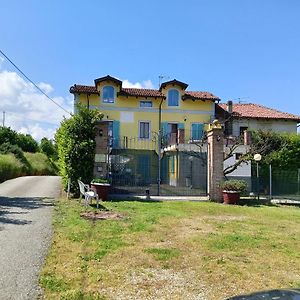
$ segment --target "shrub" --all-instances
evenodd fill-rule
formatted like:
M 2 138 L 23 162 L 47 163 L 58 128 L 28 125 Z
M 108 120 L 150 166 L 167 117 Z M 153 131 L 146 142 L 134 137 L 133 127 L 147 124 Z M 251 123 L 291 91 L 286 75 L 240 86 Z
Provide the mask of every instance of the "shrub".
M 247 189 L 247 185 L 246 181 L 242 180 L 226 180 L 228 181 L 224 181 L 221 186 L 223 190 L 230 191 L 238 191 L 242 193 L 246 191 Z
M 58 153 L 59 172 L 62 177 L 63 184 L 65 189 L 67 188 L 68 180 L 69 178 L 71 180 L 70 191 L 78 196 L 79 192 L 77 180 L 80 179 L 84 182 L 90 182 L 93 177 L 93 171 L 95 151 L 95 125 L 103 116 L 99 111 L 91 110 L 79 104 L 77 113 L 70 118 L 62 121 L 60 127 L 57 131 L 55 137 Z
M 22 170 L 23 164 L 12 154 L 0 154 L 0 182 L 2 182 L 9 179 L 17 177 L 21 175 L 22 175 Z
M 1 145 L 0 146 L 0 153 L 3 154 L 10 154 L 10 153 L 14 155 L 16 159 L 17 159 L 20 161 L 21 165 L 20 169 L 20 173 L 25 173 L 25 174 L 30 172 L 30 165 L 27 160 L 22 150 L 19 146 L 10 144 L 11 143 L 6 142 Z
M 93 183 L 108 183 L 110 182 L 106 179 L 100 178 L 95 178 L 90 182 Z
M 24 153 L 25 156 L 30 165 L 30 174 L 28 175 L 57 175 L 58 173 L 58 169 L 57 167 L 45 154 L 41 153 Z

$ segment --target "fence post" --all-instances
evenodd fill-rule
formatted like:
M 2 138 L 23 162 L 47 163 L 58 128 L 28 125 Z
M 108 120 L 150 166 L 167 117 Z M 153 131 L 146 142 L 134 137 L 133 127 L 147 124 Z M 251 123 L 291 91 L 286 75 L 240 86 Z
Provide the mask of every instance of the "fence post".
M 207 133 L 208 141 L 208 189 L 209 199 L 214 201 L 221 202 L 223 198 L 222 196 L 221 183 L 223 179 L 223 165 L 224 139 L 223 130 L 221 125 L 218 120 L 214 120 L 212 125 L 211 124 Z

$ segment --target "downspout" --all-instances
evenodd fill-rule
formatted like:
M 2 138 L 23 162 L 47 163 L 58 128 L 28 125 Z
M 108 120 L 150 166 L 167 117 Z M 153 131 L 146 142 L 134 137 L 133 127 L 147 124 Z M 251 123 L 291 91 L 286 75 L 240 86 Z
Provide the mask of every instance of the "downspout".
M 87 107 L 89 111 L 90 106 L 89 99 L 89 95 L 87 93 Z
M 159 105 L 159 124 L 158 129 L 159 127 L 158 134 L 158 179 L 157 192 L 158 196 L 160 196 L 160 192 L 161 178 L 161 142 L 162 138 L 161 127 L 161 111 L 162 103 L 164 99 L 163 97 Z

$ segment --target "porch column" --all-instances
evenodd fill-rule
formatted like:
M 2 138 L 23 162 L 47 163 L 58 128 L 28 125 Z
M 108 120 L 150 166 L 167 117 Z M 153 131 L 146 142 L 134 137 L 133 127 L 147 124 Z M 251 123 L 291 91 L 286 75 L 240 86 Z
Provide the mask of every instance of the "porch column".
M 210 126 L 207 132 L 208 142 L 208 151 L 207 149 L 208 157 L 208 178 L 207 176 L 208 184 L 208 195 L 210 200 L 218 202 L 222 202 L 223 199 L 222 194 L 221 183 L 223 179 L 223 166 L 224 136 L 222 127 L 218 120 L 214 120 Z

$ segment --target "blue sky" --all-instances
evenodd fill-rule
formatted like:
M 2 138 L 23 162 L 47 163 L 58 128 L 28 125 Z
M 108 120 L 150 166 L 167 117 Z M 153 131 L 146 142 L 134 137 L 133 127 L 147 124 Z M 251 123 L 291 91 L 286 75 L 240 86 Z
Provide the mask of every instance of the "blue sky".
M 300 115 L 300 106 L 298 102 L 300 94 L 300 1 L 294 0 L 206 0 L 192 0 L 180 1 L 176 0 L 126 1 L 32 1 L 0 0 L 1 7 L 0 30 L 0 48 L 32 79 L 68 110 L 72 108 L 72 99 L 68 88 L 75 83 L 82 84 L 93 84 L 93 79 L 109 74 L 128 81 L 128 85 L 138 83 L 144 86 L 158 86 L 158 75 L 165 75 L 189 83 L 189 90 L 207 90 L 218 96 L 224 101 L 230 100 L 257 103 L 283 111 Z M 0 58 L 0 109 L 6 111 L 6 123 L 15 129 L 31 133 L 38 139 L 43 135 L 51 136 L 65 113 L 46 100 L 14 74 L 15 69 Z

